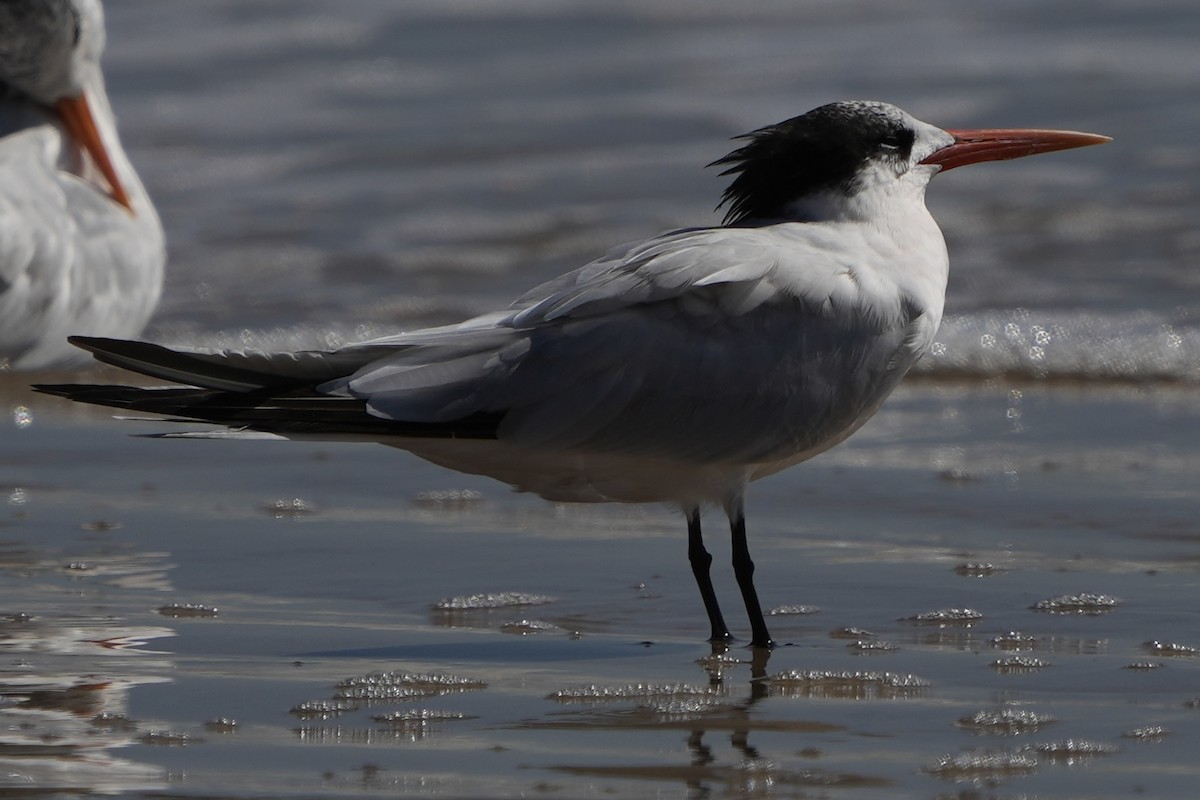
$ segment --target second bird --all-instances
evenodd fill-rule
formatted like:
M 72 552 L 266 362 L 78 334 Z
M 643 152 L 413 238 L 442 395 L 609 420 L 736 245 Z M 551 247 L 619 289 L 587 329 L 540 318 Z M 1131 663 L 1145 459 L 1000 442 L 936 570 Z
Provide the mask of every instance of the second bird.
M 67 335 L 137 336 L 153 313 L 161 292 L 165 257 L 164 238 L 158 216 L 119 142 L 100 67 L 106 37 L 100 0 L 3 0 L 0 4 L 0 368 L 36 369 L 79 362 L 78 352 L 65 343 Z

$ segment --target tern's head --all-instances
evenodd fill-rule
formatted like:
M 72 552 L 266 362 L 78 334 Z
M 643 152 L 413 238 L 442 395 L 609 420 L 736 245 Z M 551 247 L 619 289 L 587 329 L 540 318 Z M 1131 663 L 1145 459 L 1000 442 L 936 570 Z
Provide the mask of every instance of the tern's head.
M 107 111 L 99 62 L 105 43 L 103 12 L 100 0 L 0 0 L 0 100 L 32 101 L 54 110 L 73 142 L 89 155 L 106 182 L 111 199 L 132 211 L 132 203 L 116 171 L 97 125 L 92 103 L 101 102 L 102 114 Z
M 736 175 L 721 199 L 727 209 L 726 224 L 739 225 L 782 220 L 820 220 L 871 213 L 881 204 L 901 196 L 921 201 L 925 185 L 937 171 L 980 161 L 1006 159 L 1109 141 L 1106 137 L 1069 132 L 1015 129 L 993 130 L 943 130 L 916 119 L 895 106 L 879 102 L 851 101 L 827 104 L 805 114 L 739 137 L 749 142 L 711 165 L 728 167 L 721 175 Z
M 88 72 L 97 67 L 104 44 L 103 12 L 99 0 L 1 0 L 0 5 L 0 88 L 8 92 L 16 92 L 49 107 L 63 98 L 81 95 L 86 85 Z

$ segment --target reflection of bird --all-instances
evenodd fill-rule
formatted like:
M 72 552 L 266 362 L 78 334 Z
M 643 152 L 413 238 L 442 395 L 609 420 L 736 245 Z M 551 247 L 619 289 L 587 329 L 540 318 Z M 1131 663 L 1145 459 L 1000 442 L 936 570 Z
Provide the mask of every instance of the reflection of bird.
M 867 420 L 932 341 L 942 314 L 948 262 L 944 241 L 923 200 L 926 184 L 941 168 L 1101 143 L 1106 137 L 1054 131 L 943 131 L 882 103 L 834 103 L 748 135 L 746 145 L 717 162 L 736 176 L 723 198 L 729 209 L 726 227 L 681 230 L 615 249 L 600 260 L 535 289 L 506 309 L 455 325 L 406 333 L 329 352 L 266 353 L 175 351 L 144 343 L 75 339 L 102 361 L 200 388 L 145 389 L 79 385 L 38 387 L 73 399 L 224 424 L 232 431 L 184 435 L 381 440 L 458 471 L 487 475 L 553 501 L 673 502 L 688 516 L 690 558 L 716 640 L 730 639 L 709 578 L 710 557 L 701 540 L 699 508 L 706 504 L 722 505 L 732 524 L 734 570 L 747 607 L 756 647 L 772 644 L 753 585 L 743 514 L 743 497 L 749 482 L 812 457 L 843 440 Z
M 105 36 L 100 0 L 4 0 L 0 5 L 0 366 L 31 369 L 60 364 L 76 356 L 65 340 L 69 334 L 137 336 L 152 313 L 160 295 L 165 254 L 162 229 L 154 209 L 119 143 L 99 64 Z

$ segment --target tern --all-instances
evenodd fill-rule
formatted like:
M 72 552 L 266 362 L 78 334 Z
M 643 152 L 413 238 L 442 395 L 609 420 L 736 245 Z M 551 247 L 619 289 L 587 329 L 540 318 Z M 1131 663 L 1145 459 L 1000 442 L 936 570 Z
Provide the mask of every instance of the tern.
M 923 202 L 926 186 L 936 173 L 963 165 L 1103 143 L 1107 136 L 1048 130 L 941 130 L 885 103 L 836 102 L 746 135 L 743 146 L 713 163 L 733 178 L 721 200 L 728 213 L 721 226 L 677 230 L 614 249 L 600 259 L 534 289 L 506 308 L 458 324 L 406 332 L 334 350 L 279 353 L 168 348 L 143 342 L 72 338 L 101 361 L 182 385 L 164 388 L 88 385 L 43 385 L 39 390 L 85 402 L 223 425 L 224 429 L 161 435 L 303 439 L 355 439 L 387 443 L 447 468 L 490 477 L 553 501 L 668 503 L 683 511 L 688 526 L 688 557 L 705 606 L 714 643 L 732 641 L 710 580 L 711 557 L 701 537 L 701 508 L 721 506 L 731 526 L 733 568 L 749 617 L 753 648 L 773 646 L 755 588 L 743 510 L 748 484 L 831 449 L 863 425 L 932 342 L 942 316 L 949 261 L 942 234 Z
M 118 138 L 99 63 L 105 42 L 103 10 L 99 0 L 3 0 L 0 4 L 0 368 L 37 369 L 78 361 L 81 353 L 66 342 L 69 334 L 127 337 L 139 335 L 156 306 L 161 292 L 165 254 L 163 232 L 157 215 Z

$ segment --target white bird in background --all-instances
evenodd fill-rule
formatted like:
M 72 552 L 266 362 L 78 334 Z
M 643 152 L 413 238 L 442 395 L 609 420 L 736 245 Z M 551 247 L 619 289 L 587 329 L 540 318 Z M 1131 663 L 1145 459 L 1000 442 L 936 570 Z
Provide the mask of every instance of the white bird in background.
M 3 0 L 0 4 L 0 368 L 35 369 L 78 361 L 79 352 L 67 344 L 67 335 L 137 336 L 155 309 L 161 290 L 165 254 L 163 233 L 157 214 L 119 142 L 99 63 L 105 40 L 103 13 L 99 0 Z
M 455 325 L 408 332 L 327 352 L 263 353 L 168 349 L 148 343 L 75 338 L 99 360 L 198 389 L 70 385 L 38 388 L 81 401 L 219 423 L 231 429 L 169 436 L 368 440 L 386 443 L 460 472 L 486 475 L 553 501 L 667 502 L 680 508 L 688 520 L 689 558 L 707 610 L 714 642 L 732 639 L 715 598 L 699 522 L 702 506 L 723 506 L 732 526 L 734 571 L 749 615 L 754 647 L 772 646 L 753 583 L 742 503 L 750 482 L 815 456 L 846 438 L 867 420 L 932 342 L 942 316 L 948 261 L 942 234 L 923 203 L 927 183 L 942 169 L 1106 142 L 1108 137 L 1070 132 L 1027 130 L 941 131 L 886 103 L 841 101 L 747 135 L 745 145 L 715 163 L 735 177 L 722 198 L 728 210 L 725 226 L 674 231 L 627 246 L 531 291 L 508 308 Z

